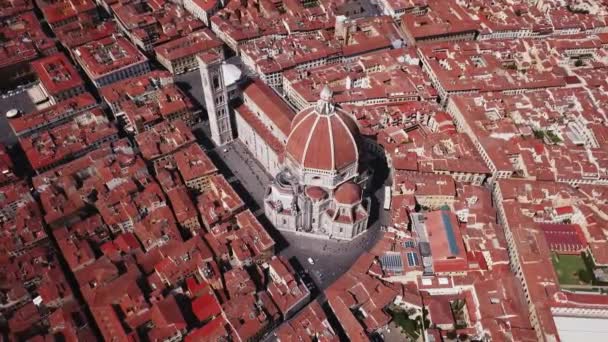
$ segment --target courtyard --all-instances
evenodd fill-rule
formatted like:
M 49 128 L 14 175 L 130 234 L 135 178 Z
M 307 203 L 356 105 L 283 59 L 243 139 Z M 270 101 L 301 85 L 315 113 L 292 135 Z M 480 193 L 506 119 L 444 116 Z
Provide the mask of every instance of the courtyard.
M 585 261 L 581 255 L 573 255 L 552 253 L 552 259 L 553 265 L 559 280 L 560 285 L 591 285 L 593 281 L 593 271 L 586 265 Z

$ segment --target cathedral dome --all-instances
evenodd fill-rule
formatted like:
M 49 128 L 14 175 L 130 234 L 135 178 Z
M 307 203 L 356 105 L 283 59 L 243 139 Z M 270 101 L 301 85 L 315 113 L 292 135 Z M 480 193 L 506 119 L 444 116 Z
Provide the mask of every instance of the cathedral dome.
M 326 191 L 321 188 L 316 186 L 311 186 L 313 187 L 307 187 L 305 191 L 306 195 L 312 200 L 316 202 L 324 199 L 328 197 L 328 195 Z
M 351 205 L 356 203 L 361 200 L 361 187 L 353 182 L 346 182 L 338 187 L 334 195 L 336 202 L 343 204 Z
M 311 169 L 323 172 L 336 173 L 342 169 L 358 162 L 359 154 L 357 143 L 358 131 L 356 124 L 346 113 L 334 107 L 331 98 L 331 90 L 326 86 L 321 93 L 321 97 L 316 106 L 305 109 L 296 115 L 292 123 L 291 132 L 287 140 L 285 151 L 287 157 L 304 169 Z

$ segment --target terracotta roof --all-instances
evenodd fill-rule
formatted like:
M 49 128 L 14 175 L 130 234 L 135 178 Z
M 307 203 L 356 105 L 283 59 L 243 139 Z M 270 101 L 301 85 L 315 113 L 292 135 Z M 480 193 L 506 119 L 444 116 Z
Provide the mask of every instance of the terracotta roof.
M 209 29 L 205 28 L 204 29 L 197 31 L 158 46 L 155 49 L 157 56 L 161 56 L 170 61 L 175 61 L 181 58 L 192 56 L 211 49 L 216 49 L 222 47 L 222 42 Z
M 211 160 L 201 147 L 197 144 L 193 144 L 177 152 L 174 156 L 176 165 L 185 182 L 195 179 L 216 173 L 217 169 Z
M 303 167 L 312 169 L 332 171 L 336 171 L 357 162 L 359 154 L 356 139 L 358 131 L 354 122 L 341 111 L 335 111 L 329 114 L 321 114 L 314 108 L 309 108 L 299 113 L 294 119 L 291 132 L 286 145 L 286 154 Z
M 104 338 L 117 341 L 127 341 L 128 339 L 123 327 L 121 325 L 119 318 L 114 310 L 111 305 L 104 305 L 102 306 L 97 306 L 90 309 L 100 331 Z
M 213 317 L 217 317 L 221 312 L 221 307 L 217 300 L 213 294 L 204 294 L 204 295 L 195 299 L 192 303 L 192 310 L 196 316 L 200 321 L 205 321 L 209 318 Z
M 0 2 L 2 5 L 0 9 L 0 18 L 8 18 L 23 12 L 32 10 L 34 6 L 32 0 L 4 0 Z
M 124 68 L 131 67 L 137 64 L 143 63 L 147 63 L 148 59 L 130 42 L 125 37 L 108 37 L 98 40 L 89 42 L 79 47 L 74 50 L 77 57 L 78 62 L 81 66 L 93 80 L 99 79 L 109 74 Z
M 555 208 L 555 210 L 558 215 L 562 215 L 571 214 L 573 213 L 573 209 L 572 206 L 561 206 L 563 207 L 559 207 Z
M 346 182 L 338 187 L 334 195 L 337 202 L 343 204 L 355 204 L 361 200 L 361 187 L 353 182 Z
M 41 54 L 56 52 L 56 47 L 54 41 L 47 37 L 43 31 L 37 18 L 33 12 L 25 12 L 14 17 L 4 19 L 1 27 L 0 25 L 0 34 L 3 38 L 0 48 L 0 67 L 5 67 L 26 61 L 32 60 L 36 58 Z
M 594 261 L 596 265 L 604 265 L 608 264 L 608 250 L 604 247 L 606 247 L 606 242 L 604 241 L 600 241 L 602 242 L 592 242 L 588 245 L 590 245 L 590 249 L 593 256 Z
M 43 132 L 38 135 L 34 135 L 20 138 L 19 142 L 32 167 L 36 170 L 42 170 L 63 161 L 67 161 L 75 158 L 83 153 L 90 151 L 96 144 L 99 145 L 107 141 L 116 140 L 118 134 L 118 130 L 107 118 L 103 112 L 98 107 L 89 112 L 83 113 L 76 117 L 71 121 Z
M 51 128 L 48 126 L 53 126 L 87 110 L 97 106 L 95 99 L 90 93 L 84 93 L 52 106 L 10 119 L 9 123 L 16 135 L 21 136 L 37 130 Z
M 154 126 L 149 130 L 136 136 L 136 141 L 140 149 L 142 156 L 147 160 L 154 160 L 166 155 L 176 152 L 194 142 L 195 138 L 190 129 L 182 120 L 176 120 L 172 122 L 162 122 Z
M 291 320 L 281 325 L 277 330 L 275 334 L 279 341 L 314 341 L 314 340 L 330 342 L 331 341 L 339 341 L 339 339 L 331 327 L 321 306 L 317 301 L 314 301 L 302 310 Z
M 72 49 L 92 41 L 102 39 L 110 36 L 116 33 L 116 24 L 112 21 L 106 21 L 99 23 L 93 20 L 88 20 L 80 20 L 66 24 L 58 28 L 54 28 L 54 32 L 61 43 L 64 46 L 68 49 Z
M 307 187 L 305 190 L 306 195 L 314 201 L 326 198 L 327 196 L 327 192 L 321 188 L 316 186 L 311 186 L 313 187 Z
M 70 62 L 65 55 L 61 53 L 56 54 L 40 59 L 32 63 L 32 67 L 36 72 L 40 80 L 46 89 L 51 95 L 55 95 L 63 91 L 78 87 L 84 86 L 84 83 L 75 68 Z
M 218 4 L 218 0 L 192 0 L 193 4 L 206 11 L 212 11 Z
M 203 326 L 202 328 L 195 329 L 188 334 L 185 339 L 186 342 L 192 342 L 207 341 L 218 340 L 222 338 L 229 339 L 233 335 L 232 330 L 230 326 L 224 317 L 219 316 Z
M 286 136 L 289 135 L 291 123 L 295 115 L 294 111 L 267 85 L 261 81 L 256 79 L 244 89 L 244 96 L 255 104 Z
M 235 112 L 239 115 L 241 119 L 247 123 L 261 138 L 265 143 L 269 147 L 279 155 L 283 153 L 284 147 L 282 143 L 272 132 L 256 114 L 247 105 L 243 104 L 235 108 Z
M 454 0 L 428 0 L 428 8 L 425 14 L 421 15 L 412 12 L 405 14 L 401 17 L 402 27 L 405 33 L 412 37 L 414 40 L 418 40 L 433 37 L 439 37 L 464 34 L 470 32 L 475 32 L 478 26 Z
M 60 26 L 72 21 L 75 21 L 71 18 L 85 16 L 95 17 L 96 11 L 96 7 L 94 2 L 90 0 L 68 0 L 54 1 L 40 0 L 36 3 L 49 25 L 54 26 Z

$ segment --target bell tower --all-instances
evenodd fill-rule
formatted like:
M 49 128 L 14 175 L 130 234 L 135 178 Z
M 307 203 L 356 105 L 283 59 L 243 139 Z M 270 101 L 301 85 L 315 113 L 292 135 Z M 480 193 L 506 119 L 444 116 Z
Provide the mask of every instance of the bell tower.
M 221 54 L 213 53 L 203 53 L 197 57 L 199 66 L 206 108 L 209 120 L 212 140 L 218 146 L 231 142 L 234 138 L 230 117 L 228 105 L 228 96 L 224 81 L 223 70 L 222 72 L 223 57 Z

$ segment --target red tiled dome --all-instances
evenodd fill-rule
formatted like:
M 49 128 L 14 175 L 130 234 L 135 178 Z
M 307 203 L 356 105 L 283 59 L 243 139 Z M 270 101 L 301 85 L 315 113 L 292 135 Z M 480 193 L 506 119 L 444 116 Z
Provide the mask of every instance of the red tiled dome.
M 346 182 L 338 187 L 334 195 L 336 201 L 341 204 L 352 204 L 356 203 L 361 200 L 361 187 L 354 183 L 350 182 Z
M 327 192 L 321 188 L 316 186 L 311 186 L 313 187 L 307 187 L 305 191 L 306 195 L 311 199 L 314 201 L 319 201 L 317 200 L 325 199 L 327 196 Z
M 358 161 L 359 154 L 357 144 L 358 130 L 356 125 L 346 114 L 339 110 L 335 110 L 330 113 L 319 113 L 315 107 L 311 107 L 300 112 L 293 120 L 291 131 L 287 141 L 285 151 L 287 156 L 304 168 L 316 169 L 326 171 L 336 171 Z

